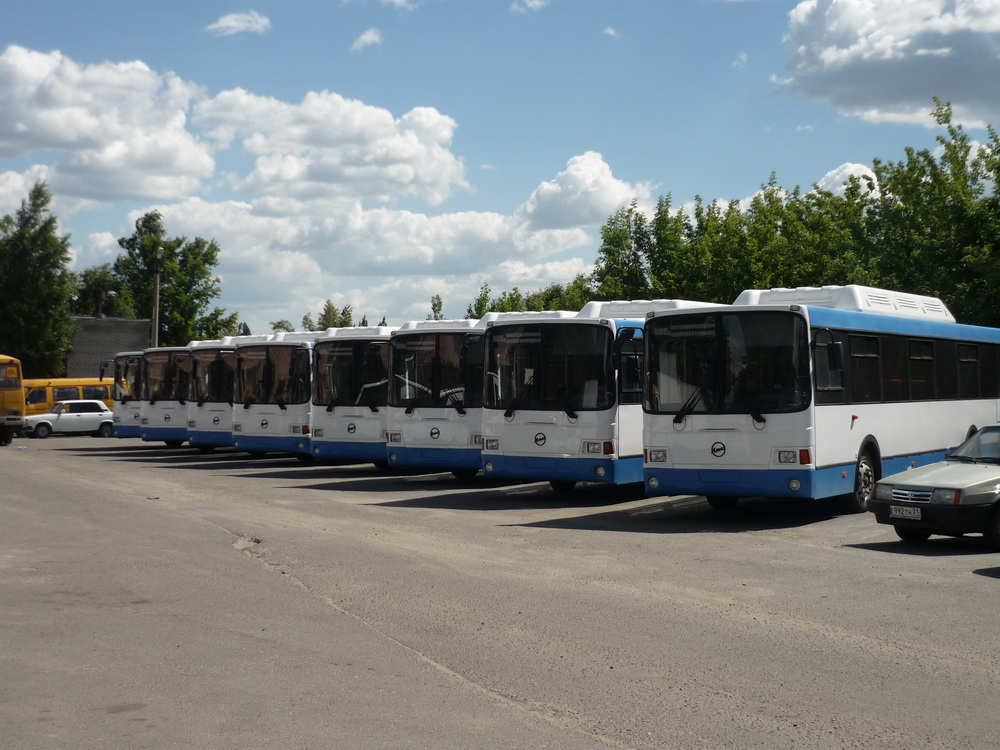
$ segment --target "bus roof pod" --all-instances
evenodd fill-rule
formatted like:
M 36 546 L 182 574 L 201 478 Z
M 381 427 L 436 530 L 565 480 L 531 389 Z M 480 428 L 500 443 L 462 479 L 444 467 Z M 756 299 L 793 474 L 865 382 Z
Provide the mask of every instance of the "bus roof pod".
M 576 316 L 582 318 L 645 318 L 648 313 L 671 310 L 718 306 L 714 303 L 675 299 L 659 299 L 655 300 L 630 300 L 596 301 L 588 302 Z
M 851 311 L 884 314 L 954 323 L 955 319 L 943 302 L 937 298 L 874 288 L 860 285 L 787 288 L 775 288 L 767 290 L 744 290 L 734 302 L 733 306 L 752 306 L 802 304 Z

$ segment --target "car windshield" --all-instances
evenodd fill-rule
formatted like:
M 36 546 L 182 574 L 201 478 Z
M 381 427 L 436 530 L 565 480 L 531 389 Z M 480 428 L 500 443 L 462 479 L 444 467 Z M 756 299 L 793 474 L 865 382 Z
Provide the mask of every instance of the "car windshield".
M 1000 463 L 1000 426 L 981 429 L 949 454 L 945 459 L 968 462 L 989 463 Z

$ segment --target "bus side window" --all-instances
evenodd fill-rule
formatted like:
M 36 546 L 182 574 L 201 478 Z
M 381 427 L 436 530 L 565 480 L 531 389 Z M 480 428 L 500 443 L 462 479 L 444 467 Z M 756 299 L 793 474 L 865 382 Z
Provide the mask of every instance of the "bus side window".
M 26 405 L 31 405 L 44 404 L 47 400 L 47 391 L 46 387 L 37 387 L 30 390 L 26 396 L 25 401 Z
M 814 359 L 816 402 L 820 404 L 826 404 L 845 403 L 843 345 L 841 341 L 836 340 L 826 331 L 824 335 L 817 336 Z
M 79 392 L 79 388 L 75 386 L 63 386 L 59 387 L 53 387 L 53 401 L 75 400 L 80 398 Z
M 83 399 L 109 400 L 108 386 L 83 386 Z

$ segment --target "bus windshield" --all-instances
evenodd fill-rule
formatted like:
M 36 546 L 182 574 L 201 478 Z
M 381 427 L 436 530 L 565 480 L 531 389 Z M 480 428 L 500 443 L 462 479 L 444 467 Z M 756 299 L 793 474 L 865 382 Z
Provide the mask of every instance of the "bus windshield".
M 315 379 L 313 403 L 331 409 L 336 406 L 362 405 L 374 410 L 387 405 L 389 376 L 389 347 L 387 341 L 357 340 L 317 344 L 315 351 Z
M 275 404 L 281 406 L 289 404 L 304 404 L 310 401 L 310 349 L 299 346 L 270 346 L 241 347 L 238 351 L 236 401 L 248 406 L 252 404 Z
M 193 349 L 191 355 L 192 366 L 191 379 L 191 398 L 200 405 L 207 403 L 233 403 L 234 397 L 235 363 L 236 359 L 235 350 Z
M 486 401 L 487 408 L 514 410 L 552 410 L 572 412 L 576 410 L 600 410 L 610 408 L 615 402 L 614 375 L 611 359 L 612 332 L 608 327 L 596 325 L 548 323 L 544 324 L 529 324 L 497 326 L 488 330 L 489 350 Z
M 122 403 L 138 398 L 140 393 L 141 373 L 141 365 L 142 359 L 141 355 L 128 355 L 115 358 L 115 370 L 114 379 L 115 387 L 114 398 Z
M 429 332 L 395 337 L 391 341 L 391 367 L 393 378 L 389 394 L 389 404 L 408 408 L 423 407 L 452 407 L 461 412 L 466 408 L 482 407 L 483 359 L 483 338 L 481 334 Z
M 156 352 L 146 352 L 143 357 L 143 373 L 141 385 L 144 399 L 152 404 L 159 400 L 178 401 L 184 404 L 189 397 L 190 379 L 190 356 L 184 351 L 158 351 Z
M 646 326 L 648 379 L 644 405 L 647 412 L 683 416 L 692 413 L 728 414 L 750 414 L 756 418 L 765 413 L 783 413 L 804 410 L 810 403 L 809 365 L 807 327 L 805 320 L 795 313 L 779 311 L 727 311 L 666 316 L 648 321 Z

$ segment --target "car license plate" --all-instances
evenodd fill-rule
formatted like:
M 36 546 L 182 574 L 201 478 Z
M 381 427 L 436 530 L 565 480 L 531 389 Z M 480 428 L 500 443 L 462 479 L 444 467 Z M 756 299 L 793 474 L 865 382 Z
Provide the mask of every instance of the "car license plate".
M 920 520 L 922 517 L 921 508 L 917 507 L 899 506 L 892 505 L 894 506 L 890 506 L 890 517 L 897 518 L 904 518 Z

